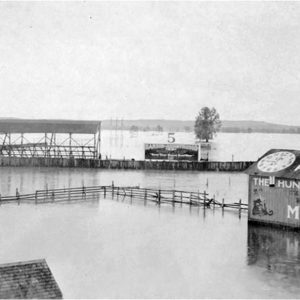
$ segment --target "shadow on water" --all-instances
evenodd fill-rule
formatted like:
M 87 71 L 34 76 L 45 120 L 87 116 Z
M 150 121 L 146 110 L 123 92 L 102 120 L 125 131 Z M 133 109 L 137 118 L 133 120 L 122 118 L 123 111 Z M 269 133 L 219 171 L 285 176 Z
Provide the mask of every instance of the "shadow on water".
M 254 265 L 264 269 L 269 272 L 285 275 L 286 279 L 300 279 L 300 232 L 287 231 L 280 229 L 270 228 L 263 226 L 248 224 L 248 265 Z

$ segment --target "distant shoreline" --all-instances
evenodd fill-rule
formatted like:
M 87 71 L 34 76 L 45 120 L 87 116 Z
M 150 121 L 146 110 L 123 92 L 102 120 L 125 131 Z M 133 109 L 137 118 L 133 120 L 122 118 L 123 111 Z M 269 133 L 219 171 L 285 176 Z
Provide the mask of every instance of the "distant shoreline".
M 148 119 L 140 120 L 128 120 L 112 119 L 110 120 L 103 120 L 101 126 L 103 130 L 120 130 L 143 131 L 170 132 L 193 132 L 194 126 L 194 121 L 166 120 L 159 120 L 161 119 L 153 120 Z M 300 134 L 300 126 L 293 126 L 270 123 L 259 121 L 231 121 L 223 120 L 222 125 L 220 132 L 227 133 L 266 133 L 289 134 Z

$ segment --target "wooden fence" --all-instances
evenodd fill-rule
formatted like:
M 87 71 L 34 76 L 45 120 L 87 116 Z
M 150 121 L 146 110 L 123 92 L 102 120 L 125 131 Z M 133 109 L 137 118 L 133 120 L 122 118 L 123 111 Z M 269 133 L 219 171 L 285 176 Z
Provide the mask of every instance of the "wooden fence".
M 109 186 L 86 186 L 71 188 L 48 189 L 40 190 L 36 190 L 35 193 L 27 194 L 19 194 L 18 189 L 15 196 L 0 196 L 0 205 L 13 202 L 19 205 L 22 203 L 33 203 L 38 204 L 47 203 L 68 202 L 75 201 L 98 200 L 102 197 L 105 198 L 109 196 L 113 199 L 127 198 L 132 199 L 137 199 L 145 204 L 148 202 L 152 202 L 158 205 L 166 204 L 183 206 L 183 205 L 203 207 L 205 209 L 219 207 L 224 211 L 225 208 L 237 209 L 240 217 L 241 211 L 248 209 L 248 205 L 241 202 L 241 200 L 234 203 L 225 203 L 223 198 L 221 202 L 215 199 L 215 197 L 210 198 L 206 192 L 192 192 L 180 190 L 157 189 L 149 188 L 141 188 L 137 186 L 115 186 L 113 184 Z
M 0 155 L 0 166 L 27 167 L 51 167 L 84 168 L 118 169 L 131 170 L 169 170 L 192 171 L 221 171 L 240 172 L 245 170 L 254 162 L 250 161 L 229 161 L 225 162 L 215 161 L 165 161 L 143 160 L 108 159 L 104 160 L 96 159 L 81 159 L 77 158 L 73 159 L 65 158 L 50 158 L 32 157 L 28 158 L 24 157 L 8 157 Z
M 124 186 L 114 186 L 113 184 L 108 186 L 84 186 L 72 188 L 48 189 L 40 190 L 36 190 L 35 193 L 27 194 L 20 194 L 17 188 L 15 196 L 0 196 L 0 205 L 7 203 L 16 203 L 19 205 L 22 203 L 33 203 L 38 204 L 49 203 L 68 202 L 94 200 L 98 200 L 102 197 L 106 199 L 107 195 L 113 199 L 137 199 L 140 201 L 144 201 L 144 204 L 151 202 L 159 205 L 168 204 L 173 206 L 177 205 L 181 206 L 185 205 L 203 207 L 204 211 L 206 209 L 220 207 L 223 212 L 225 208 L 237 209 L 239 213 L 239 217 L 241 217 L 241 212 L 248 209 L 248 205 L 244 203 L 240 200 L 234 203 L 225 203 L 224 197 L 221 202 L 215 199 L 215 197 L 210 198 L 206 192 L 192 192 L 177 190 L 158 189 L 148 188 L 141 188 L 137 186 L 132 186 L 128 187 Z

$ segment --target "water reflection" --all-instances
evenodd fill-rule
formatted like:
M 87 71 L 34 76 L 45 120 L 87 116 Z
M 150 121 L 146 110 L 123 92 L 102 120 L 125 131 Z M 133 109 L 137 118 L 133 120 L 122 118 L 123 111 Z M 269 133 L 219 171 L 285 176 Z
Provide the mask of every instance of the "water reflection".
M 295 232 L 249 224 L 248 231 L 248 265 L 255 265 L 264 269 L 270 272 L 278 273 L 283 275 L 287 278 L 294 279 L 300 279 L 300 251 L 299 247 L 300 239 L 300 232 Z

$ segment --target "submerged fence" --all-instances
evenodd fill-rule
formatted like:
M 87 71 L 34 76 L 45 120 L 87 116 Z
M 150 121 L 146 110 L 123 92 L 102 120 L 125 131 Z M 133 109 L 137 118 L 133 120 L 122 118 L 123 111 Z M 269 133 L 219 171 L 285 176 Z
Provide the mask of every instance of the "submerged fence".
M 94 200 L 98 200 L 102 197 L 105 198 L 109 195 L 112 199 L 116 198 L 118 199 L 122 197 L 123 199 L 128 198 L 132 199 L 134 198 L 144 202 L 145 204 L 149 201 L 158 205 L 169 204 L 174 206 L 177 205 L 183 206 L 183 205 L 203 207 L 203 209 L 219 207 L 223 210 L 226 208 L 237 209 L 240 217 L 242 210 L 248 210 L 248 205 L 241 202 L 241 200 L 234 203 L 225 203 L 224 197 L 221 202 L 216 200 L 215 197 L 210 198 L 206 192 L 192 192 L 179 190 L 175 190 L 146 188 L 141 188 L 137 186 L 115 186 L 113 184 L 109 186 L 84 186 L 72 188 L 47 189 L 40 190 L 36 190 L 35 193 L 27 194 L 19 194 L 18 190 L 16 190 L 16 196 L 0 196 L 0 204 L 11 203 L 16 203 L 19 205 L 22 203 L 33 203 L 37 204 L 78 201 Z

